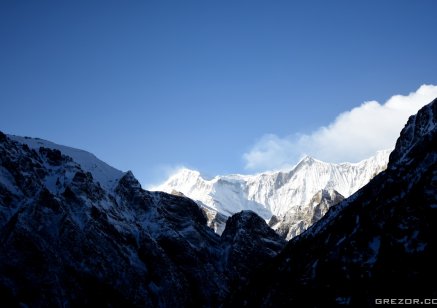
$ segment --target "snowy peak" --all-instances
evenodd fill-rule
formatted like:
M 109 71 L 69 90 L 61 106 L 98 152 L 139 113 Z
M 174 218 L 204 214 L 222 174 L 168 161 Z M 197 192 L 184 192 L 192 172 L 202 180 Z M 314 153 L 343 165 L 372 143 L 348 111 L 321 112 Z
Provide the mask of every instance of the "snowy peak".
M 376 298 L 421 298 L 437 296 L 437 269 L 435 262 L 437 255 L 437 241 L 435 235 L 437 231 L 437 125 L 437 99 L 431 104 L 421 109 L 416 116 L 411 117 L 400 135 L 386 171 L 378 175 L 351 197 L 330 208 L 325 216 L 304 233 L 290 241 L 277 257 L 253 276 L 251 281 L 234 297 L 233 306 L 257 307 L 261 306 L 282 307 L 328 307 L 346 304 L 352 307 L 377 306 Z
M 294 207 L 307 205 L 312 197 L 321 190 L 335 190 L 343 196 L 348 197 L 370 181 L 375 175 L 386 169 L 389 151 L 379 151 L 375 156 L 357 163 L 346 163 L 336 164 L 323 162 L 308 156 L 304 157 L 295 167 L 288 171 L 267 172 L 254 175 L 235 175 L 217 176 L 209 180 L 202 177 L 199 172 L 187 169 L 183 169 L 172 176 L 163 184 L 154 189 L 170 193 L 174 190 L 205 205 L 218 212 L 228 216 L 243 210 L 252 210 L 268 221 L 272 215 L 281 216 Z
M 190 188 L 191 187 L 195 186 L 202 187 L 207 182 L 201 177 L 200 172 L 184 168 L 178 171 L 167 180 L 167 185 L 171 187 L 182 187 L 184 191 L 185 190 Z M 179 190 L 175 189 L 177 191 L 181 191 L 183 190 Z
M 431 138 L 436 134 L 437 120 L 437 97 L 433 102 L 421 108 L 417 114 L 410 117 L 407 123 L 401 132 L 394 151 L 390 156 L 390 164 L 394 165 L 410 160 L 413 153 L 410 153 L 416 144 L 423 143 L 428 143 Z
M 74 162 L 78 163 L 84 171 L 92 173 L 94 179 L 103 187 L 110 190 L 114 189 L 120 179 L 125 174 L 121 171 L 116 169 L 99 159 L 94 155 L 86 151 L 61 145 L 45 140 L 37 138 L 24 137 L 11 135 L 6 135 L 7 137 L 21 144 L 26 144 L 29 148 L 37 151 L 41 148 L 45 148 L 60 151 L 60 153 L 72 158 Z
M 301 159 L 297 165 L 297 166 L 302 165 L 310 165 L 316 162 L 320 162 L 322 161 L 317 160 L 311 156 L 307 155 L 305 156 Z
M 183 169 L 180 169 L 169 179 L 177 181 L 180 179 L 195 178 L 201 177 L 200 174 L 200 172 L 186 168 L 181 168 Z
M 158 192 L 153 193 L 143 190 L 131 171 L 103 173 L 103 180 L 117 179 L 116 189 L 108 189 L 95 179 L 100 175 L 96 170 L 113 170 L 90 154 L 36 139 L 25 139 L 23 143 L 10 139 L 0 131 L 0 292 L 2 296 L 2 305 L 8 307 L 25 306 L 36 307 L 55 306 L 180 307 L 220 307 L 229 293 L 250 276 L 253 270 L 277 255 L 286 242 L 266 225 L 265 221 L 254 213 L 240 215 L 241 223 L 230 224 L 227 232 L 233 232 L 239 236 L 221 238 L 207 226 L 207 216 L 212 215 L 217 224 L 225 220 L 220 214 L 207 211 L 206 207 L 201 208 L 189 198 Z

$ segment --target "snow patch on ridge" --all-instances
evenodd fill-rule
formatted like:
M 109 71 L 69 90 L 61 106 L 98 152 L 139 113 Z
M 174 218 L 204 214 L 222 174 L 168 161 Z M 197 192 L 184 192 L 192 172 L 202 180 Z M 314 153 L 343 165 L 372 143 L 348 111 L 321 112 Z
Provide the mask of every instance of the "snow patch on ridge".
M 92 174 L 94 179 L 105 189 L 113 190 L 117 184 L 119 180 L 125 173 L 111 166 L 100 160 L 94 155 L 86 151 L 61 145 L 45 140 L 37 138 L 24 137 L 12 135 L 7 135 L 10 139 L 23 144 L 27 144 L 30 148 L 38 151 L 40 147 L 59 150 L 63 154 L 69 156 L 80 165 L 82 169 Z

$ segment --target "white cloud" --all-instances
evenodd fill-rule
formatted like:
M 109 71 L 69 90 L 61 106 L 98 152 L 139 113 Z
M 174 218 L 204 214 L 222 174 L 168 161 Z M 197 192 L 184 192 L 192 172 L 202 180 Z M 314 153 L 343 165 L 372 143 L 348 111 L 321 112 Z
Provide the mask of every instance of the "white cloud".
M 417 91 L 405 96 L 401 95 L 392 96 L 388 101 L 383 104 L 373 101 L 366 102 L 358 107 L 342 113 L 330 124 L 322 127 L 309 134 L 297 134 L 284 137 L 279 137 L 273 134 L 263 135 L 249 152 L 243 155 L 246 165 L 246 169 L 257 170 L 268 170 L 281 168 L 294 163 L 304 155 L 309 155 L 322 160 L 332 162 L 356 162 L 369 157 L 379 150 L 393 148 L 401 130 L 407 122 L 409 116 L 414 114 L 422 107 L 437 97 L 437 86 L 431 85 L 422 85 Z
M 187 169 L 186 165 L 181 164 L 173 165 L 166 164 L 162 164 L 157 166 L 152 170 L 152 174 L 148 174 L 149 178 L 152 177 L 152 182 L 146 182 L 141 180 L 141 178 L 140 177 L 140 182 L 142 185 L 142 187 L 150 191 L 154 191 L 159 190 L 159 186 L 161 185 L 169 178 L 173 175 L 177 173 L 182 169 Z

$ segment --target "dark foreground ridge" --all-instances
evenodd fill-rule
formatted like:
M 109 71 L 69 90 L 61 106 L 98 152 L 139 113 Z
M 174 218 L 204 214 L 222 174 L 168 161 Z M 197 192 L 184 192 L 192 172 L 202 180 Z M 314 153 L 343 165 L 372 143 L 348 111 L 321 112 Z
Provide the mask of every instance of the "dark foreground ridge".
M 131 172 L 117 174 L 108 166 L 102 166 L 94 156 L 81 154 L 96 160 L 85 167 L 61 150 L 43 146 L 35 147 L 0 132 L 0 293 L 2 306 L 57 307 L 85 306 L 160 307 L 217 307 L 225 305 L 232 307 L 324 307 L 342 303 L 357 306 L 372 306 L 378 298 L 437 298 L 437 247 L 436 243 L 437 225 L 437 101 L 433 101 L 408 120 L 391 155 L 388 169 L 351 197 L 334 206 L 326 206 L 328 213 L 308 230 L 288 243 L 268 227 L 265 221 L 249 210 L 230 217 L 221 238 L 208 227 L 204 212 L 188 197 L 144 191 Z M 101 170 L 108 170 L 118 176 L 103 183 Z
M 208 227 L 205 215 L 193 201 L 185 197 L 144 191 L 131 172 L 122 173 L 113 189 L 98 182 L 91 172 L 85 170 L 71 157 L 65 155 L 58 150 L 44 147 L 34 148 L 14 140 L 0 132 L 0 294 L 2 306 L 56 307 L 81 306 L 192 307 L 198 306 L 217 307 L 229 294 L 230 287 L 237 279 L 276 255 L 286 243 L 275 233 L 256 214 L 247 212 L 241 213 L 232 218 L 238 224 L 225 232 L 229 234 L 239 234 L 239 228 L 244 228 L 248 225 L 238 220 L 249 217 L 260 225 L 244 231 L 244 237 L 221 238 Z M 101 163 L 93 156 L 96 167 Z M 269 249 L 264 249 L 264 243 L 269 243 Z
M 329 307 L 338 304 L 349 304 L 356 307 L 378 306 L 379 299 L 421 299 L 437 298 L 437 264 L 437 169 L 437 99 L 422 108 L 416 116 L 412 116 L 403 130 L 390 157 L 390 161 L 387 169 L 354 195 L 330 210 L 325 217 L 300 236 L 292 239 L 278 257 L 267 263 L 243 289 L 235 293 L 228 302 L 230 306 L 265 307 Z

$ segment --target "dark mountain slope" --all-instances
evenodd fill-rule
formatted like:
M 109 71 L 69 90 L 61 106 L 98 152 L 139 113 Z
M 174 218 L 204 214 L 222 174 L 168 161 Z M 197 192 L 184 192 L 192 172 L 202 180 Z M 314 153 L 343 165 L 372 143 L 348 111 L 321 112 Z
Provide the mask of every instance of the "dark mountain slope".
M 409 119 L 397 142 L 386 171 L 374 178 L 370 183 L 346 200 L 330 209 L 325 217 L 301 235 L 290 241 L 280 255 L 263 268 L 244 289 L 233 295 L 229 301 L 230 306 L 269 307 L 325 307 L 337 304 L 347 304 L 364 307 L 375 305 L 375 300 L 381 298 L 416 298 L 421 300 L 429 298 L 437 298 L 437 264 L 437 165 L 437 99 Z
M 274 232 L 266 227 L 264 221 L 257 217 L 263 224 L 261 230 L 252 225 L 254 232 L 267 241 L 277 241 L 275 253 L 263 247 L 264 242 L 224 241 L 207 226 L 207 219 L 198 205 L 188 198 L 158 192 L 154 193 L 143 190 L 131 172 L 123 173 L 105 164 L 89 153 L 53 144 L 44 140 L 11 136 L 0 133 L 0 288 L 1 306 L 58 307 L 114 306 L 127 307 L 217 307 L 229 293 L 230 281 L 235 282 L 240 272 L 246 274 L 251 269 L 243 261 L 256 268 L 264 261 L 276 255 L 284 244 Z M 247 252 L 245 260 L 233 262 L 238 265 L 238 270 L 223 261 L 224 251 L 234 256 L 240 251 Z M 245 230 L 248 238 L 256 238 L 249 230 Z M 245 224 L 231 230 L 237 233 Z

